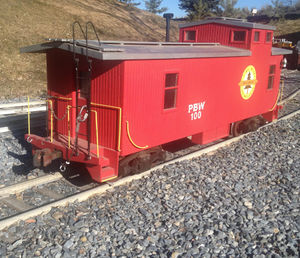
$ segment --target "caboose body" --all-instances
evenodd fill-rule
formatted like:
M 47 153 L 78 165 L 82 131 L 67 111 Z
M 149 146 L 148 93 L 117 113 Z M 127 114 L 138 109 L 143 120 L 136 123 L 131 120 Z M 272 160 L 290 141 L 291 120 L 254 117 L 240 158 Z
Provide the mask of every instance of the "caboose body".
M 277 103 L 280 85 L 280 75 L 282 55 L 288 51 L 272 48 L 273 27 L 233 20 L 220 20 L 216 19 L 180 26 L 180 43 L 126 42 L 102 42 L 92 41 L 56 40 L 33 46 L 22 48 L 23 52 L 46 53 L 47 59 L 48 101 L 48 124 L 49 136 L 45 138 L 35 135 L 26 135 L 27 140 L 31 142 L 36 161 L 47 165 L 53 158 L 60 157 L 67 161 L 84 163 L 93 179 L 100 183 L 118 176 L 119 159 L 124 160 L 128 157 L 139 157 L 140 153 L 145 159 L 151 159 L 151 150 L 166 143 L 189 136 L 194 143 L 203 144 L 231 135 L 232 126 L 236 123 L 252 117 L 263 116 L 266 120 L 271 121 L 277 118 L 279 107 Z

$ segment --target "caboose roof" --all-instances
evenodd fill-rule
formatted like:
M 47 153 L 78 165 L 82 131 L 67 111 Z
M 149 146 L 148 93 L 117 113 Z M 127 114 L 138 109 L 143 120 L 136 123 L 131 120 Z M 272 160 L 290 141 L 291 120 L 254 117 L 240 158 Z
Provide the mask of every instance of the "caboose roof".
M 211 18 L 204 20 L 188 23 L 183 24 L 179 24 L 179 28 L 185 28 L 190 27 L 207 24 L 213 23 L 241 27 L 253 29 L 273 30 L 274 30 L 277 28 L 273 26 L 256 23 L 247 22 L 247 21 L 242 19 L 238 19 L 222 17 L 213 17 L 215 18 Z
M 249 50 L 221 45 L 218 43 L 194 43 L 148 42 L 137 42 L 115 41 L 103 41 L 99 42 L 94 40 L 88 40 L 88 49 L 86 46 L 86 41 L 82 40 L 76 40 L 75 49 L 76 54 L 86 55 L 86 50 L 88 50 L 88 56 L 100 60 L 143 60 L 166 59 L 202 58 L 233 57 L 251 56 L 252 52 Z M 61 49 L 73 53 L 73 40 L 59 39 L 52 39 L 47 42 L 21 48 L 21 53 L 45 53 L 52 49 Z M 288 50 L 272 48 L 272 55 L 278 55 L 289 54 Z
M 182 43 L 160 42 L 137 42 L 115 41 L 103 41 L 99 42 L 94 40 L 88 40 L 88 49 L 86 46 L 86 41 L 82 40 L 77 40 L 75 46 L 75 52 L 78 54 L 86 55 L 86 48 L 88 51 L 88 56 L 101 60 L 124 60 L 171 59 L 194 58 L 232 57 L 245 56 L 251 56 L 251 51 L 249 50 L 243 49 L 220 45 L 219 43 Z M 21 53 L 45 53 L 52 49 L 61 49 L 73 53 L 73 40 L 59 39 L 52 39 L 48 42 L 21 48 Z

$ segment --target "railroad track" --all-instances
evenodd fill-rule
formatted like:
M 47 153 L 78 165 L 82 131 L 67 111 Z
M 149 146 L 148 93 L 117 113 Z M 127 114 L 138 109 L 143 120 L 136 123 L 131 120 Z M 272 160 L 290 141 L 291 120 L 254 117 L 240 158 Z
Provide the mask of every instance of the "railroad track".
M 14 103 L 0 104 L 0 133 L 10 132 L 12 131 L 14 132 L 22 130 L 27 127 L 27 122 L 28 102 L 22 102 L 20 103 Z M 29 107 L 31 118 L 31 127 L 39 127 L 45 125 L 45 112 L 46 110 L 45 101 L 35 101 L 30 103 L 30 107 Z
M 26 114 L 28 110 L 28 102 L 20 102 L 18 103 L 12 103 L 0 104 L 0 115 L 12 115 L 25 113 Z M 45 101 L 35 101 L 30 103 L 30 110 L 31 112 L 44 111 L 46 110 L 45 103 Z
M 28 104 L 26 101 L 21 103 L 16 103 L 0 104 L 0 133 L 11 132 L 15 132 L 23 130 L 24 132 L 24 128 L 27 128 L 27 124 L 28 120 L 27 121 Z M 46 119 L 46 112 L 45 114 L 46 108 L 45 101 L 35 101 L 30 103 L 31 123 L 31 128 L 41 127 L 45 125 Z M 283 99 L 279 104 L 282 105 L 294 98 L 300 91 L 299 89 L 293 92 Z
M 108 182 L 100 185 L 93 183 L 88 184 L 81 187 L 71 185 L 71 183 L 63 178 L 61 174 L 57 173 L 30 180 L 10 186 L 0 188 L 0 197 L 1 207 L 0 212 L 1 216 L 0 223 L 0 230 L 1 230 L 17 222 L 22 220 L 30 222 L 34 222 L 34 220 L 28 220 L 31 218 L 50 211 L 54 207 L 64 206 L 75 201 L 83 201 L 94 195 L 103 193 L 110 189 L 150 175 L 152 171 L 163 168 L 165 166 L 178 162 L 192 159 L 201 156 L 201 155 L 213 152 L 222 147 L 224 147 L 238 141 L 246 135 L 246 134 L 238 137 L 227 139 L 196 151 L 191 152 L 181 157 L 174 158 L 164 163 L 154 167 L 147 171 L 135 175 L 122 178 L 114 182 Z M 26 197 L 29 191 L 33 192 L 37 195 L 39 195 L 38 201 L 33 202 L 33 201 Z M 300 109 L 281 117 L 278 121 L 287 119 L 300 113 Z M 62 189 L 69 189 L 62 193 L 56 192 L 55 184 L 65 184 L 59 188 Z M 262 127 L 265 127 L 278 122 L 276 121 Z

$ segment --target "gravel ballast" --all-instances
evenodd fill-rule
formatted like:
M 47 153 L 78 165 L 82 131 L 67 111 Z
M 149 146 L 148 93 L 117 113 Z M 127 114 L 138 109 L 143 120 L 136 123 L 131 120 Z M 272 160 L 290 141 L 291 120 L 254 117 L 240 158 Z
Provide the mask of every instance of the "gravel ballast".
M 114 189 L 103 195 L 92 198 L 85 202 L 72 204 L 66 207 L 52 209 L 50 213 L 20 223 L 0 232 L 0 256 L 15 256 L 84 257 L 90 256 L 109 257 L 246 257 L 299 257 L 300 231 L 300 204 L 299 200 L 300 186 L 300 138 L 300 114 L 290 119 L 284 120 L 248 135 L 239 141 L 210 155 L 205 155 L 191 161 L 180 162 L 154 172 L 148 177 Z

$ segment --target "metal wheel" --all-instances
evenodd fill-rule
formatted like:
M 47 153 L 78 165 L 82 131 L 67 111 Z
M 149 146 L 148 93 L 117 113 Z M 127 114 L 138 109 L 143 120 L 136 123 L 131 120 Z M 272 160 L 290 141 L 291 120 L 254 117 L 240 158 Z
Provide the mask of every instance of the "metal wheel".
M 240 121 L 237 122 L 233 124 L 232 129 L 232 134 L 234 137 L 239 136 L 246 133 L 250 132 L 255 131 L 261 126 L 265 124 L 265 120 L 260 116 L 255 116 L 257 117 L 254 117 Z
M 166 157 L 165 153 L 160 146 L 158 147 L 152 148 L 141 152 L 130 155 L 120 160 L 119 165 L 119 176 L 123 176 L 123 177 L 145 171 L 149 169 L 161 161 L 164 161 Z
M 242 135 L 244 133 L 243 126 L 243 121 L 237 121 L 239 122 L 235 122 L 232 127 L 232 135 L 235 137 Z

